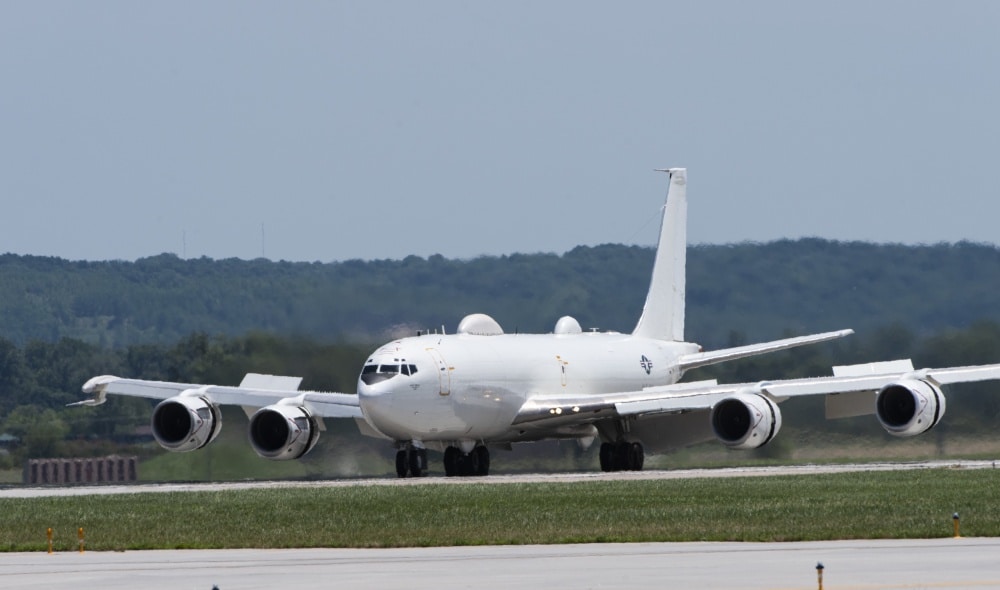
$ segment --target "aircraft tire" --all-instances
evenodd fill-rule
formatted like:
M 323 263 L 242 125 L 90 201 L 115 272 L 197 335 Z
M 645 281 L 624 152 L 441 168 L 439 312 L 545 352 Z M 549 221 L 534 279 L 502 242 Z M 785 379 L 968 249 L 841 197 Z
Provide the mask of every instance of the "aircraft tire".
M 599 454 L 601 471 L 610 472 L 614 469 L 614 449 L 612 443 L 605 442 L 601 444 Z
M 475 470 L 473 474 L 477 476 L 485 476 L 489 474 L 490 462 L 490 456 L 489 449 L 484 445 L 480 445 L 474 448 L 473 453 L 476 457 L 475 464 Z
M 629 447 L 627 470 L 640 471 L 643 469 L 644 461 L 644 449 L 641 443 L 635 442 L 627 446 Z
M 452 477 L 459 475 L 459 462 L 461 457 L 461 453 L 460 449 L 454 446 L 448 446 L 445 450 L 443 464 L 444 462 L 445 476 Z
M 462 477 L 466 477 L 472 475 L 476 467 L 474 463 L 476 459 L 473 453 L 468 454 L 460 454 L 457 459 L 456 466 L 457 464 L 457 474 Z
M 408 461 L 407 452 L 405 449 L 397 451 L 395 464 L 397 476 L 404 479 L 407 475 L 408 467 Z
M 426 449 L 414 448 L 409 452 L 409 467 L 410 475 L 414 477 L 419 477 L 425 474 L 427 469 Z
M 614 456 L 614 463 L 613 471 L 618 471 L 631 470 L 632 444 L 623 440 L 621 440 L 615 443 Z

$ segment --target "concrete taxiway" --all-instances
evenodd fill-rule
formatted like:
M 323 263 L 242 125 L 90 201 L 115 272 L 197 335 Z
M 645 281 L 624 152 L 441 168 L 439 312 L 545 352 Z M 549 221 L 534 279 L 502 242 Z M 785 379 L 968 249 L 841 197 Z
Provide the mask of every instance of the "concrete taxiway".
M 683 588 L 714 589 L 809 589 L 818 587 L 817 562 L 823 562 L 824 588 L 868 590 L 910 588 L 1000 588 L 1000 539 L 945 539 L 925 540 L 838 541 L 795 543 L 674 543 L 376 549 L 316 549 L 166 551 L 0 554 L 0 587 L 24 589 L 59 588 L 117 590 L 235 589 L 312 588 L 378 588 L 382 590 L 516 589 L 577 590 L 588 588 L 641 589 Z

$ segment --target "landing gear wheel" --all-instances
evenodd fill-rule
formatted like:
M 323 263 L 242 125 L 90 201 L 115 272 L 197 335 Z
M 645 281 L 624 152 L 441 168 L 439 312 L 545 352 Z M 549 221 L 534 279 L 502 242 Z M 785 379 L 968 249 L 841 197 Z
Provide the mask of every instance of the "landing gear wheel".
M 601 443 L 599 456 L 601 469 L 606 472 L 621 471 L 625 470 L 634 471 L 642 470 L 644 463 L 644 449 L 641 443 L 637 442 L 618 441 L 614 443 Z
M 445 475 L 451 477 L 459 475 L 459 464 L 461 457 L 461 453 L 460 449 L 454 446 L 448 446 L 444 453 L 444 461 Z
M 426 449 L 412 448 L 409 454 L 409 465 L 410 475 L 413 477 L 419 477 L 426 474 L 427 468 L 427 464 Z
M 474 475 L 478 467 L 478 458 L 475 452 L 467 454 L 460 454 L 456 462 L 458 475 L 464 477 Z
M 490 456 L 488 448 L 483 445 L 475 447 L 472 454 L 475 456 L 475 467 L 473 475 L 480 476 L 485 476 L 489 474 L 490 460 Z
M 634 442 L 627 446 L 629 447 L 627 469 L 634 471 L 640 471 L 643 469 L 644 461 L 644 450 L 642 444 L 638 442 Z
M 397 451 L 395 463 L 396 471 L 398 478 L 404 478 L 407 476 L 408 468 L 408 461 L 407 452 L 405 449 Z
M 614 444 L 605 442 L 601 444 L 599 454 L 601 471 L 610 472 L 614 470 Z

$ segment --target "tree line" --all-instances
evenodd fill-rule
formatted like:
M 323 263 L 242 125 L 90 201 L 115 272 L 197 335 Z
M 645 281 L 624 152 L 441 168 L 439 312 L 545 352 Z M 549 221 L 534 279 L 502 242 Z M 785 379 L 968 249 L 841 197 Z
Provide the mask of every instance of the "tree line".
M 109 348 L 173 343 L 195 332 L 238 336 L 257 331 L 300 336 L 324 342 L 381 340 L 428 329 L 453 330 L 464 314 L 481 312 L 492 315 L 507 332 L 550 332 L 559 316 L 572 314 L 586 328 L 630 332 L 642 310 L 654 254 L 653 248 L 617 245 L 578 247 L 563 254 L 518 254 L 453 260 L 438 256 L 383 260 L 312 263 L 260 260 L 182 259 L 168 253 L 135 261 L 84 262 L 34 256 L 0 255 L 0 336 L 18 344 L 71 338 Z M 1000 290 L 1000 252 L 995 246 L 967 243 L 914 246 L 805 239 L 774 242 L 692 246 L 689 250 L 687 293 L 687 338 L 713 348 L 737 339 L 764 340 L 789 332 L 802 333 L 850 327 L 860 331 L 903 322 L 922 335 L 983 320 L 1000 321 L 996 295 Z

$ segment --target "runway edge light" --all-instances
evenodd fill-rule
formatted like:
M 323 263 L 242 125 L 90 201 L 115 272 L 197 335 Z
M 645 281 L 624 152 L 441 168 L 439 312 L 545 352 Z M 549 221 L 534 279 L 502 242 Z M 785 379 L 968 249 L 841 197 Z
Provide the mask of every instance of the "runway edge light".
M 952 517 L 953 521 L 954 534 L 954 538 L 961 538 L 960 533 L 960 520 L 959 513 L 955 512 Z
M 823 590 L 823 574 L 824 566 L 821 562 L 817 562 L 816 568 L 818 579 L 818 590 Z

